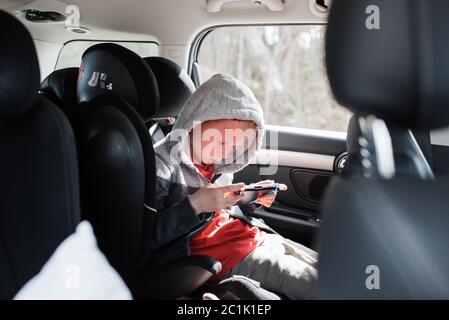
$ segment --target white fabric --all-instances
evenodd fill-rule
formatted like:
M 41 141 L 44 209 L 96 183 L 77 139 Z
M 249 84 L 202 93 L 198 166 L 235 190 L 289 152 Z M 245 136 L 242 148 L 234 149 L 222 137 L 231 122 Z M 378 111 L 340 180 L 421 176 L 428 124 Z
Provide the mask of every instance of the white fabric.
M 91 225 L 86 221 L 79 223 L 75 233 L 68 237 L 56 250 L 39 273 L 28 282 L 18 293 L 14 299 L 19 300 L 74 300 L 97 299 L 101 300 L 110 299 L 119 299 L 127 300 L 132 299 L 131 293 L 119 275 L 112 267 L 98 248 L 96 240 Z

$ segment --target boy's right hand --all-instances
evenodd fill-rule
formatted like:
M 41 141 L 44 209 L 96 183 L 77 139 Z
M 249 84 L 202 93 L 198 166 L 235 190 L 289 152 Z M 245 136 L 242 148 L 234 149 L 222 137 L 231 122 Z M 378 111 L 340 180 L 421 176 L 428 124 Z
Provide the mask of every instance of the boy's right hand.
M 189 200 L 191 205 L 194 209 L 197 214 L 200 214 L 206 212 L 214 212 L 232 206 L 243 198 L 244 195 L 242 191 L 239 195 L 233 193 L 244 189 L 245 183 L 237 183 L 239 184 L 225 185 L 227 186 L 214 185 L 210 185 L 206 187 L 201 188 L 193 194 L 189 196 Z

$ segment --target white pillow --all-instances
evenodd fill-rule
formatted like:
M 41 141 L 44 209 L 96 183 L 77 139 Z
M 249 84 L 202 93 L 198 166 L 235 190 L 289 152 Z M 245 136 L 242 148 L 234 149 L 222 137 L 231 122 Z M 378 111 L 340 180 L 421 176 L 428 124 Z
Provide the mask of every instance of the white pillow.
M 102 300 L 107 299 L 120 299 L 127 300 L 132 299 L 131 293 L 119 275 L 113 268 L 99 249 L 97 243 L 92 227 L 87 221 L 83 221 L 78 226 L 75 233 L 70 236 L 63 242 L 59 246 L 37 275 L 30 280 L 17 294 L 14 299 L 21 300 L 53 300 L 98 299 Z

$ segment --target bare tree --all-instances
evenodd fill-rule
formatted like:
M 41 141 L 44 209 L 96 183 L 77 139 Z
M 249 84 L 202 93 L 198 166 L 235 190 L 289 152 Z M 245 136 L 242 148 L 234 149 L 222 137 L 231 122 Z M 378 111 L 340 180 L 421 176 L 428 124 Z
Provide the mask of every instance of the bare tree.
M 341 108 L 333 99 L 326 74 L 324 63 L 324 26 L 269 26 L 265 27 L 225 27 L 215 30 L 205 39 L 201 48 L 199 60 L 204 80 L 216 73 L 221 72 L 229 73 L 247 84 L 253 91 L 264 109 L 266 121 L 271 124 L 307 128 L 341 131 L 346 131 L 350 113 Z

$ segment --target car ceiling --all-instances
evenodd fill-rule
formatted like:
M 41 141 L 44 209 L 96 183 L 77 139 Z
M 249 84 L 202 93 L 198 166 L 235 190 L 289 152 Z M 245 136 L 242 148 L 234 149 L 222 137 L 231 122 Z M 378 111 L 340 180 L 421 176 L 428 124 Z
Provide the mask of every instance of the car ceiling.
M 126 40 L 155 40 L 162 45 L 171 46 L 182 46 L 189 45 L 193 39 L 201 30 L 215 25 L 238 24 L 321 23 L 325 21 L 313 15 L 309 9 L 309 0 L 286 0 L 284 12 L 271 12 L 265 8 L 256 6 L 250 1 L 233 2 L 224 6 L 222 11 L 218 13 L 207 13 L 206 8 L 207 0 L 95 0 L 72 0 L 68 1 L 46 0 L 29 1 L 19 0 L 0 0 L 0 7 L 13 13 L 19 10 L 31 8 L 42 10 L 50 10 L 64 13 L 67 5 L 79 5 L 81 16 L 81 26 L 89 28 L 91 33 L 84 35 L 74 34 L 65 30 L 64 23 L 32 23 L 20 18 L 30 30 L 35 39 L 60 44 L 76 39 Z

